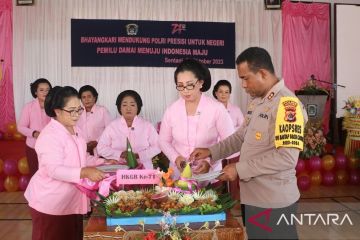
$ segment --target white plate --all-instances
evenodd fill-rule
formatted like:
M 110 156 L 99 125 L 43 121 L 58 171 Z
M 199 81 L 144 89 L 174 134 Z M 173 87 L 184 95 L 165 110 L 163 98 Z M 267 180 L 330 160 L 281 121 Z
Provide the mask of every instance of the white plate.
M 130 168 L 126 165 L 103 165 L 101 166 L 95 167 L 98 169 L 104 172 L 108 173 L 115 172 L 120 169 L 122 170 L 126 170 Z
M 209 181 L 215 179 L 220 176 L 220 175 L 224 173 L 220 170 L 221 171 L 217 171 L 203 174 L 193 175 L 192 178 L 197 181 L 199 182 L 204 181 Z

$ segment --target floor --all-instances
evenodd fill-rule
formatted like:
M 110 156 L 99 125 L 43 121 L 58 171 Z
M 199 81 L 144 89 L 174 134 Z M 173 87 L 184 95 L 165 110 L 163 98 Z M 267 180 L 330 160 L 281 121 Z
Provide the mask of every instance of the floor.
M 303 225 L 297 223 L 299 239 L 334 239 L 338 240 L 343 239 L 360 239 L 360 186 L 336 186 L 330 187 L 320 186 L 316 186 L 302 193 L 298 211 L 299 214 L 298 219 L 303 215 Z M 22 192 L 9 193 L 5 192 L 0 192 L 0 240 L 26 240 L 31 239 L 31 233 L 32 225 L 27 205 Z M 316 214 L 315 217 L 309 219 L 310 214 Z M 332 214 L 329 220 L 326 220 L 330 212 Z M 322 216 L 315 224 L 319 214 Z M 332 222 L 337 215 L 338 220 L 335 219 L 335 223 Z

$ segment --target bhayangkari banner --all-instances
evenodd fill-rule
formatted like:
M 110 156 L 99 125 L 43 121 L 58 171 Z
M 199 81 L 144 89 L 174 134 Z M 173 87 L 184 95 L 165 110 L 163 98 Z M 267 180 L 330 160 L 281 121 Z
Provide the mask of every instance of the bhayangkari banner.
M 194 58 L 200 61 L 209 67 L 216 68 L 235 68 L 235 23 L 211 22 L 158 21 L 128 20 L 104 20 L 82 19 L 71 19 L 71 50 L 72 66 L 76 67 L 97 66 L 132 66 L 155 67 L 172 67 L 176 66 L 185 58 Z

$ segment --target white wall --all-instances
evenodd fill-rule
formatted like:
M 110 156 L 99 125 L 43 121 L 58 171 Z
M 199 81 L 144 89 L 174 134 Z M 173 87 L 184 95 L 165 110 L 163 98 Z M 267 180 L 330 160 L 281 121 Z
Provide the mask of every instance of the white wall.
M 115 0 L 36 0 L 34 6 L 14 6 L 13 11 L 14 53 L 13 71 L 15 108 L 17 119 L 24 104 L 32 99 L 29 88 L 29 84 L 39 77 L 45 77 L 54 85 L 71 85 L 78 89 L 81 85 L 89 84 L 94 86 L 99 92 L 99 104 L 104 105 L 112 112 L 113 116 L 117 115 L 115 101 L 118 94 L 125 89 L 134 89 L 142 96 L 144 104 L 142 115 L 154 123 L 160 120 L 166 107 L 178 97 L 173 78 L 174 68 L 114 67 L 71 67 L 70 59 L 71 55 L 70 34 L 70 18 L 107 19 L 161 20 L 174 21 L 207 21 L 236 22 L 236 56 L 247 47 L 254 46 L 261 46 L 267 49 L 272 56 L 276 71 L 281 74 L 281 41 L 282 37 L 281 28 L 281 11 L 264 10 L 264 0 Z M 227 79 L 233 84 L 232 102 L 239 105 L 245 112 L 248 97 L 241 88 L 235 69 L 210 69 L 214 83 L 220 79 Z

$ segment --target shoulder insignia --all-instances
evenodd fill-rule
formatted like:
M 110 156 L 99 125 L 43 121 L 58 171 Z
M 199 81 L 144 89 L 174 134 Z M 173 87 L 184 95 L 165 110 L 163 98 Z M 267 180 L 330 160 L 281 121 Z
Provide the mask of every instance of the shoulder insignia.
M 267 99 L 270 100 L 274 97 L 275 93 L 273 92 L 272 92 L 268 95 Z

